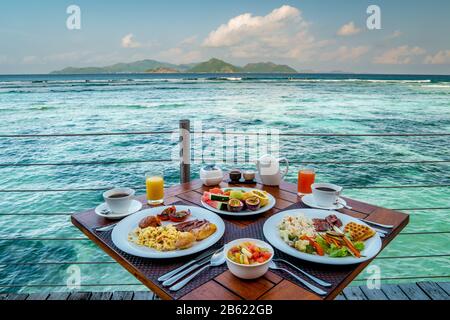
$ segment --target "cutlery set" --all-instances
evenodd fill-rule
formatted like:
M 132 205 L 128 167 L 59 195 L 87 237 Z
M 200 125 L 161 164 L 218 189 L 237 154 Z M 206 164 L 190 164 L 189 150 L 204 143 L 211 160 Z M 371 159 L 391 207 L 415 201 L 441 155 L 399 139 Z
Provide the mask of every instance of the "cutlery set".
M 215 251 L 207 251 L 202 254 L 193 260 L 159 277 L 158 281 L 162 282 L 163 286 L 168 287 L 172 291 L 177 291 L 181 289 L 202 272 L 208 268 L 219 266 L 225 263 L 225 255 L 222 248 Z M 316 283 L 324 287 L 331 287 L 331 284 L 316 277 L 308 273 L 286 260 L 282 259 L 274 259 L 269 263 L 269 268 L 275 270 L 280 270 L 290 274 L 294 278 L 312 291 L 320 295 L 326 295 L 325 291 L 306 281 L 287 269 L 279 267 L 275 262 L 280 262 L 288 265 L 304 275 Z M 187 275 L 196 269 L 196 271 L 188 276 Z
M 177 291 L 181 289 L 206 269 L 223 265 L 226 259 L 223 247 L 216 250 L 208 250 L 181 266 L 161 276 L 157 279 L 164 287 L 168 287 L 170 291 Z M 296 266 L 289 261 L 274 257 L 269 263 L 269 269 L 274 270 L 279 270 L 287 273 L 310 290 L 319 295 L 326 295 L 327 292 L 307 281 L 282 266 L 288 266 L 306 277 L 313 282 L 323 287 L 330 287 L 333 285 L 310 274 Z M 378 233 L 382 239 L 389 233 L 385 229 L 391 229 L 395 226 L 390 225 L 386 225 L 363 219 L 355 218 L 370 225 L 372 229 Z M 93 229 L 98 232 L 104 232 L 112 230 L 118 223 L 113 223 L 106 226 L 100 226 Z M 103 211 L 102 214 L 109 214 L 110 212 Z M 344 206 L 348 209 L 353 209 L 349 206 Z M 373 227 L 374 225 L 381 228 Z

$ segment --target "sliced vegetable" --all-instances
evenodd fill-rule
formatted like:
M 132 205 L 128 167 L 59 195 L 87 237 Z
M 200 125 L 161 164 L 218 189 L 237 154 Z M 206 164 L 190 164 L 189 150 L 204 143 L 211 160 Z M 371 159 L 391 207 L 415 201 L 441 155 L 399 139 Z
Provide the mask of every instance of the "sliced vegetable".
M 190 210 L 180 210 L 182 211 L 177 211 L 169 213 L 169 217 L 171 221 L 176 222 L 181 222 L 185 220 L 191 213 Z
M 174 206 L 172 206 L 165 209 L 159 214 L 157 216 L 160 220 L 164 221 L 168 221 L 170 218 L 170 214 L 176 212 L 176 207 Z

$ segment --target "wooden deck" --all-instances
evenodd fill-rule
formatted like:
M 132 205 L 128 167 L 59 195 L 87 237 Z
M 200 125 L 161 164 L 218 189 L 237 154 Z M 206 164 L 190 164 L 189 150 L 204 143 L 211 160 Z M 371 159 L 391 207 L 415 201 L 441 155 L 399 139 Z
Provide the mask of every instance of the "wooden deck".
M 365 286 L 353 286 L 345 288 L 342 294 L 338 295 L 336 300 L 450 300 L 450 282 L 443 282 L 439 283 L 433 282 L 417 282 L 419 283 L 383 285 L 381 289 L 377 290 L 370 290 Z M 159 300 L 159 298 L 149 291 L 116 291 L 114 292 L 65 292 L 43 293 L 21 294 L 0 294 L 0 300 Z

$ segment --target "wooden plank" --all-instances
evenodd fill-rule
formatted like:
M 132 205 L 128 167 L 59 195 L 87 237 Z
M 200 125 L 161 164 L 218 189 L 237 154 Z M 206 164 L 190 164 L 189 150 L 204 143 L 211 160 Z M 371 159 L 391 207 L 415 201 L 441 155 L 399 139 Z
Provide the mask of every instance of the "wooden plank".
M 271 271 L 268 271 L 263 277 L 271 282 L 275 284 L 277 284 L 283 280 L 284 279 Z
M 350 287 L 348 287 L 343 290 L 343 294 L 344 294 L 347 300 L 367 300 L 367 298 L 364 294 L 360 287 L 352 286 Z
M 102 300 L 111 300 L 112 294 L 112 292 L 93 292 L 91 296 L 90 295 L 90 300 L 95 300 L 93 301 Z
M 50 293 L 49 298 L 48 296 L 47 300 L 67 300 L 70 295 L 70 293 L 68 292 L 52 292 L 54 293 Z
M 46 300 L 49 296 L 51 294 L 47 293 L 30 293 L 26 300 Z
M 389 224 L 395 226 L 393 227 L 397 227 L 399 226 L 404 222 L 405 216 L 409 216 L 404 213 L 392 210 L 385 208 L 381 208 L 379 207 L 376 209 L 366 218 L 367 220 L 383 224 Z
M 450 282 L 439 282 L 441 283 L 437 283 L 449 296 L 450 294 Z
M 387 296 L 385 295 L 381 289 L 370 289 L 366 286 L 360 286 L 360 288 L 368 299 L 369 300 L 389 300 Z
M 241 300 L 241 298 L 222 286 L 218 283 L 212 280 L 208 282 L 193 290 L 181 298 L 180 300 Z
M 68 298 L 67 300 L 73 300 L 80 301 L 89 300 L 90 296 L 91 296 L 91 292 L 72 292 Z
M 6 300 L 26 300 L 29 294 L 19 293 L 20 294 L 13 293 L 15 294 L 10 294 L 8 295 Z
M 386 285 L 382 285 L 381 289 L 388 298 L 390 300 L 409 300 L 408 296 L 404 293 L 398 285 L 394 284 L 384 284 Z
M 443 289 L 439 287 L 436 283 L 427 281 L 428 282 L 418 282 L 417 285 L 433 300 L 446 300 L 450 299 L 450 297 Z
M 407 284 L 400 284 L 398 285 L 401 290 L 407 295 L 410 300 L 430 300 L 430 298 L 425 293 L 417 284 L 413 283 L 409 283 Z
M 322 300 L 322 298 L 307 290 L 287 280 L 283 280 L 278 284 L 271 289 L 257 300 Z
M 112 296 L 111 299 L 112 300 L 132 300 L 133 298 L 133 292 L 131 291 L 115 291 Z
M 243 280 L 236 277 L 229 271 L 225 271 L 214 279 L 216 281 L 226 288 L 244 299 L 249 300 L 254 300 L 261 296 L 266 292 L 271 289 L 275 285 L 273 283 L 263 277 L 253 280 Z
M 137 291 L 135 292 L 134 293 L 133 300 L 153 300 L 154 296 L 153 292 L 149 291 Z

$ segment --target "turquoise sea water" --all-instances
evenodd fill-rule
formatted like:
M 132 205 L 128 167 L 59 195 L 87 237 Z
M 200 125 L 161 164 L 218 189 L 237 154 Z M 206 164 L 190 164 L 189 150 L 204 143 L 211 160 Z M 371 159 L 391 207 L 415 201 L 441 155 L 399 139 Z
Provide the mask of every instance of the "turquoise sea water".
M 324 75 L 232 75 L 133 75 L 29 76 L 0 76 L 0 135 L 17 134 L 81 133 L 175 130 L 180 119 L 202 120 L 203 130 L 218 130 L 231 129 L 253 131 L 274 127 L 282 132 L 317 133 L 407 133 L 450 132 L 450 76 Z M 16 192 L 22 190 L 65 189 L 99 189 L 117 185 L 139 186 L 138 193 L 143 194 L 143 174 L 156 166 L 164 166 L 167 184 L 177 183 L 179 178 L 178 163 L 172 162 L 66 166 L 42 166 L 20 167 L 7 164 L 170 159 L 175 143 L 170 135 L 132 135 L 128 136 L 102 136 L 35 138 L 0 138 L 0 291 L 9 292 L 19 291 L 64 290 L 69 275 L 67 268 L 74 263 L 81 269 L 82 290 L 141 289 L 139 282 L 82 235 L 70 222 L 69 213 L 94 208 L 101 200 L 101 191 Z M 450 187 L 414 188 L 362 188 L 369 186 L 450 185 L 450 162 L 415 164 L 316 164 L 318 180 L 346 185 L 345 195 L 390 208 L 400 208 L 411 215 L 410 226 L 372 263 L 380 266 L 382 277 L 397 282 L 450 276 L 450 209 L 407 210 L 421 208 L 450 208 Z M 293 161 L 450 161 L 450 136 L 434 137 L 283 137 L 280 142 L 280 153 Z M 287 180 L 295 182 L 298 164 L 293 164 Z M 193 177 L 197 176 L 199 164 L 194 164 Z M 252 167 L 248 163 L 225 166 Z M 363 272 L 358 279 L 367 278 L 370 274 Z M 205 143 L 211 145 L 214 141 L 205 138 Z

